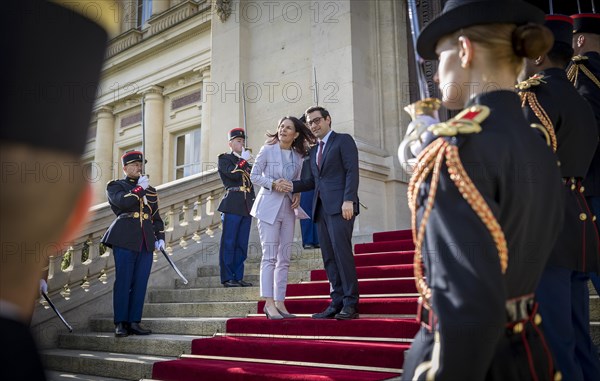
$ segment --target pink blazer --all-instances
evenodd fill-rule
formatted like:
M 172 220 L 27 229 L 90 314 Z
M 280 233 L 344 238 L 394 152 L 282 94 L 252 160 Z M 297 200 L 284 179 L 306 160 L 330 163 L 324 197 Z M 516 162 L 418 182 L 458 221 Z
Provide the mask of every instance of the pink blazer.
M 266 144 L 262 147 L 255 160 L 251 173 L 251 180 L 255 187 L 260 186 L 261 188 L 256 197 L 250 214 L 260 220 L 270 224 L 273 224 L 285 197 L 291 197 L 291 193 L 283 193 L 271 190 L 272 182 L 280 178 L 284 177 L 284 173 L 292 175 L 292 180 L 300 180 L 303 157 L 295 151 L 292 152 L 292 163 L 285 168 L 282 162 L 280 145 L 277 143 L 272 145 Z

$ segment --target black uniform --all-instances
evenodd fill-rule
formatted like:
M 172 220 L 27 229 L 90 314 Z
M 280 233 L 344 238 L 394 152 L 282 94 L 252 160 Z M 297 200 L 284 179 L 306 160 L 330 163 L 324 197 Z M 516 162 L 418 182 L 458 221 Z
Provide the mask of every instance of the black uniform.
M 218 209 L 222 214 L 223 231 L 221 236 L 219 257 L 220 261 L 220 271 L 221 283 L 227 286 L 230 282 L 236 283 L 243 282 L 244 272 L 244 263 L 247 257 L 249 236 L 252 219 L 250 213 L 255 197 L 255 192 L 250 178 L 251 164 L 233 153 L 224 153 L 218 156 L 218 171 L 226 191 Z
M 137 323 L 141 321 L 148 279 L 151 270 L 155 241 L 165 238 L 163 222 L 158 211 L 158 196 L 155 189 L 150 186 L 145 190 L 137 184 L 139 180 L 127 177 L 109 182 L 107 186 L 107 192 L 108 200 L 112 210 L 117 216 L 104 235 L 101 242 L 113 249 L 115 264 L 115 281 L 113 293 L 114 322 L 117 326 L 116 336 L 121 336 L 120 325 L 125 324 Z
M 248 180 L 252 168 L 251 164 L 232 153 L 224 153 L 218 156 L 218 171 L 226 191 L 224 197 L 219 205 L 218 210 L 223 213 L 229 213 L 244 216 L 249 216 L 255 198 L 255 194 L 252 182 Z M 248 175 L 247 179 L 244 178 L 244 172 Z M 239 189 L 246 186 L 246 191 Z
M 403 379 L 424 379 L 428 370 L 439 380 L 530 380 L 531 376 L 526 351 L 532 355 L 534 368 L 540 380 L 551 379 L 549 355 L 540 339 L 533 294 L 563 219 L 564 198 L 557 160 L 545 142 L 530 126 L 523 116 L 518 95 L 508 91 L 495 91 L 474 97 L 469 104 L 489 106 L 490 115 L 480 123 L 481 132 L 462 134 L 442 139 L 457 148 L 460 159 L 477 192 L 468 192 L 468 181 L 453 167 L 450 174 L 446 154 L 440 171 L 436 196 L 426 224 L 422 249 L 424 274 L 432 296 L 418 309 L 422 327 L 405 356 Z M 432 185 L 431 174 L 418 187 L 411 181 L 418 230 L 421 224 Z M 493 215 L 482 218 L 467 201 L 472 199 L 478 207 L 485 203 Z M 504 275 L 502 252 L 507 250 L 508 256 Z M 470 109 L 465 118 L 472 117 Z
M 565 198 L 565 222 L 559 235 L 548 264 L 562 267 L 577 271 L 587 271 L 598 268 L 599 263 L 598 236 L 591 213 L 583 195 L 581 183 L 587 172 L 597 147 L 598 132 L 596 128 L 592 109 L 578 93 L 568 79 L 564 70 L 557 68 L 550 68 L 535 75 L 544 78 L 519 93 L 526 99 L 524 110 L 526 118 L 532 123 L 542 123 L 539 116 L 543 112 L 551 124 L 557 142 L 556 153 L 560 161 L 560 168 L 563 179 Z M 534 96 L 542 110 L 534 111 L 528 102 L 529 96 Z
M 150 252 L 154 251 L 154 244 L 156 240 L 165 239 L 164 228 L 164 223 L 158 212 L 158 196 L 155 188 L 150 186 L 145 190 L 137 193 L 133 192 L 137 185 L 137 179 L 127 178 L 110 181 L 107 186 L 107 195 L 110 206 L 117 217 L 110 226 L 102 238 L 102 243 L 109 247 L 116 246 L 130 250 L 140 252 L 143 246 Z M 146 196 L 147 205 L 143 203 Z
M 572 63 L 568 70 L 576 88 L 580 95 L 588 101 L 594 113 L 597 130 L 597 135 L 600 136 L 600 83 L 596 82 L 600 79 L 600 53 L 596 52 L 587 52 L 581 56 L 587 57 Z M 585 196 L 600 197 L 600 144 L 596 149 L 593 160 L 583 184 L 585 188 Z M 575 80 L 573 71 L 577 68 L 576 64 L 583 66 L 592 73 L 596 80 L 591 78 L 579 69 Z

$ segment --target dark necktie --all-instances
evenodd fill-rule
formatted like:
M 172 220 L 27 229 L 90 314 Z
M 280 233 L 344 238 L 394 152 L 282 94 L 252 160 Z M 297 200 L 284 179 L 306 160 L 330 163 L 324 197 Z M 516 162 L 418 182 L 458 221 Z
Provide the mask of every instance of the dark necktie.
M 317 156 L 317 164 L 319 169 L 321 168 L 323 151 L 324 142 L 322 141 L 320 141 L 319 144 L 319 148 Z

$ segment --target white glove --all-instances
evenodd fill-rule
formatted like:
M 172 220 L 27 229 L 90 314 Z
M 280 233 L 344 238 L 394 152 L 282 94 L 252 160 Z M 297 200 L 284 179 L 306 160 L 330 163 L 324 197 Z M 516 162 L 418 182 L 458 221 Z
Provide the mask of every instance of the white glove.
M 155 248 L 156 250 L 165 249 L 165 241 L 161 239 L 160 239 L 156 241 L 155 242 Z
M 412 153 L 415 157 L 424 149 L 423 142 L 426 140 L 428 132 L 428 127 L 434 124 L 439 123 L 439 120 L 435 118 L 428 115 L 420 115 L 415 118 L 415 120 L 410 123 L 406 131 L 412 131 L 419 136 L 419 139 L 410 144 L 410 149 Z
M 148 188 L 149 184 L 149 180 L 147 176 L 145 175 L 139 177 L 137 184 L 143 188 L 145 190 Z
M 250 151 L 244 149 L 246 148 L 242 148 L 242 151 L 241 156 L 244 160 L 249 161 L 252 156 L 250 152 Z
M 42 293 L 42 292 L 47 294 L 48 290 L 48 286 L 46 280 L 42 279 L 40 279 L 40 293 Z

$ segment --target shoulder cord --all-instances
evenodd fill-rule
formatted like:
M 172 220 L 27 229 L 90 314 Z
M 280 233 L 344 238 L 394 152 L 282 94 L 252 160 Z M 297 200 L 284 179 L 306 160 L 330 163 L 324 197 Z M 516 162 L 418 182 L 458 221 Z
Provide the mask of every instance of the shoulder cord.
M 463 166 L 460 159 L 458 147 L 449 143 L 445 138 L 439 138 L 424 149 L 418 157 L 419 164 L 410 180 L 408 188 L 408 200 L 412 216 L 411 220 L 413 239 L 415 245 L 414 268 L 416 287 L 423 302 L 431 307 L 429 300 L 433 294 L 425 279 L 423 272 L 422 246 L 424 239 L 426 227 L 433 206 L 444 158 L 451 179 L 462 195 L 487 228 L 495 243 L 500 261 L 501 271 L 505 273 L 508 263 L 508 251 L 506 239 L 501 227 L 495 218 L 491 210 L 471 180 Z M 422 184 L 433 170 L 433 173 L 429 192 L 420 226 L 417 233 L 416 221 L 418 193 Z
M 553 152 L 556 152 L 557 148 L 557 140 L 553 125 L 548 115 L 544 109 L 539 103 L 535 93 L 531 91 L 520 91 L 519 95 L 522 101 L 521 107 L 529 106 L 529 107 L 540 121 L 548 136 L 550 141 L 549 144 L 552 148 Z
M 578 61 L 572 64 L 568 69 L 567 74 L 567 78 L 575 85 L 577 84 L 578 76 L 579 71 L 583 72 L 596 86 L 600 88 L 600 82 L 596 76 L 583 64 Z

